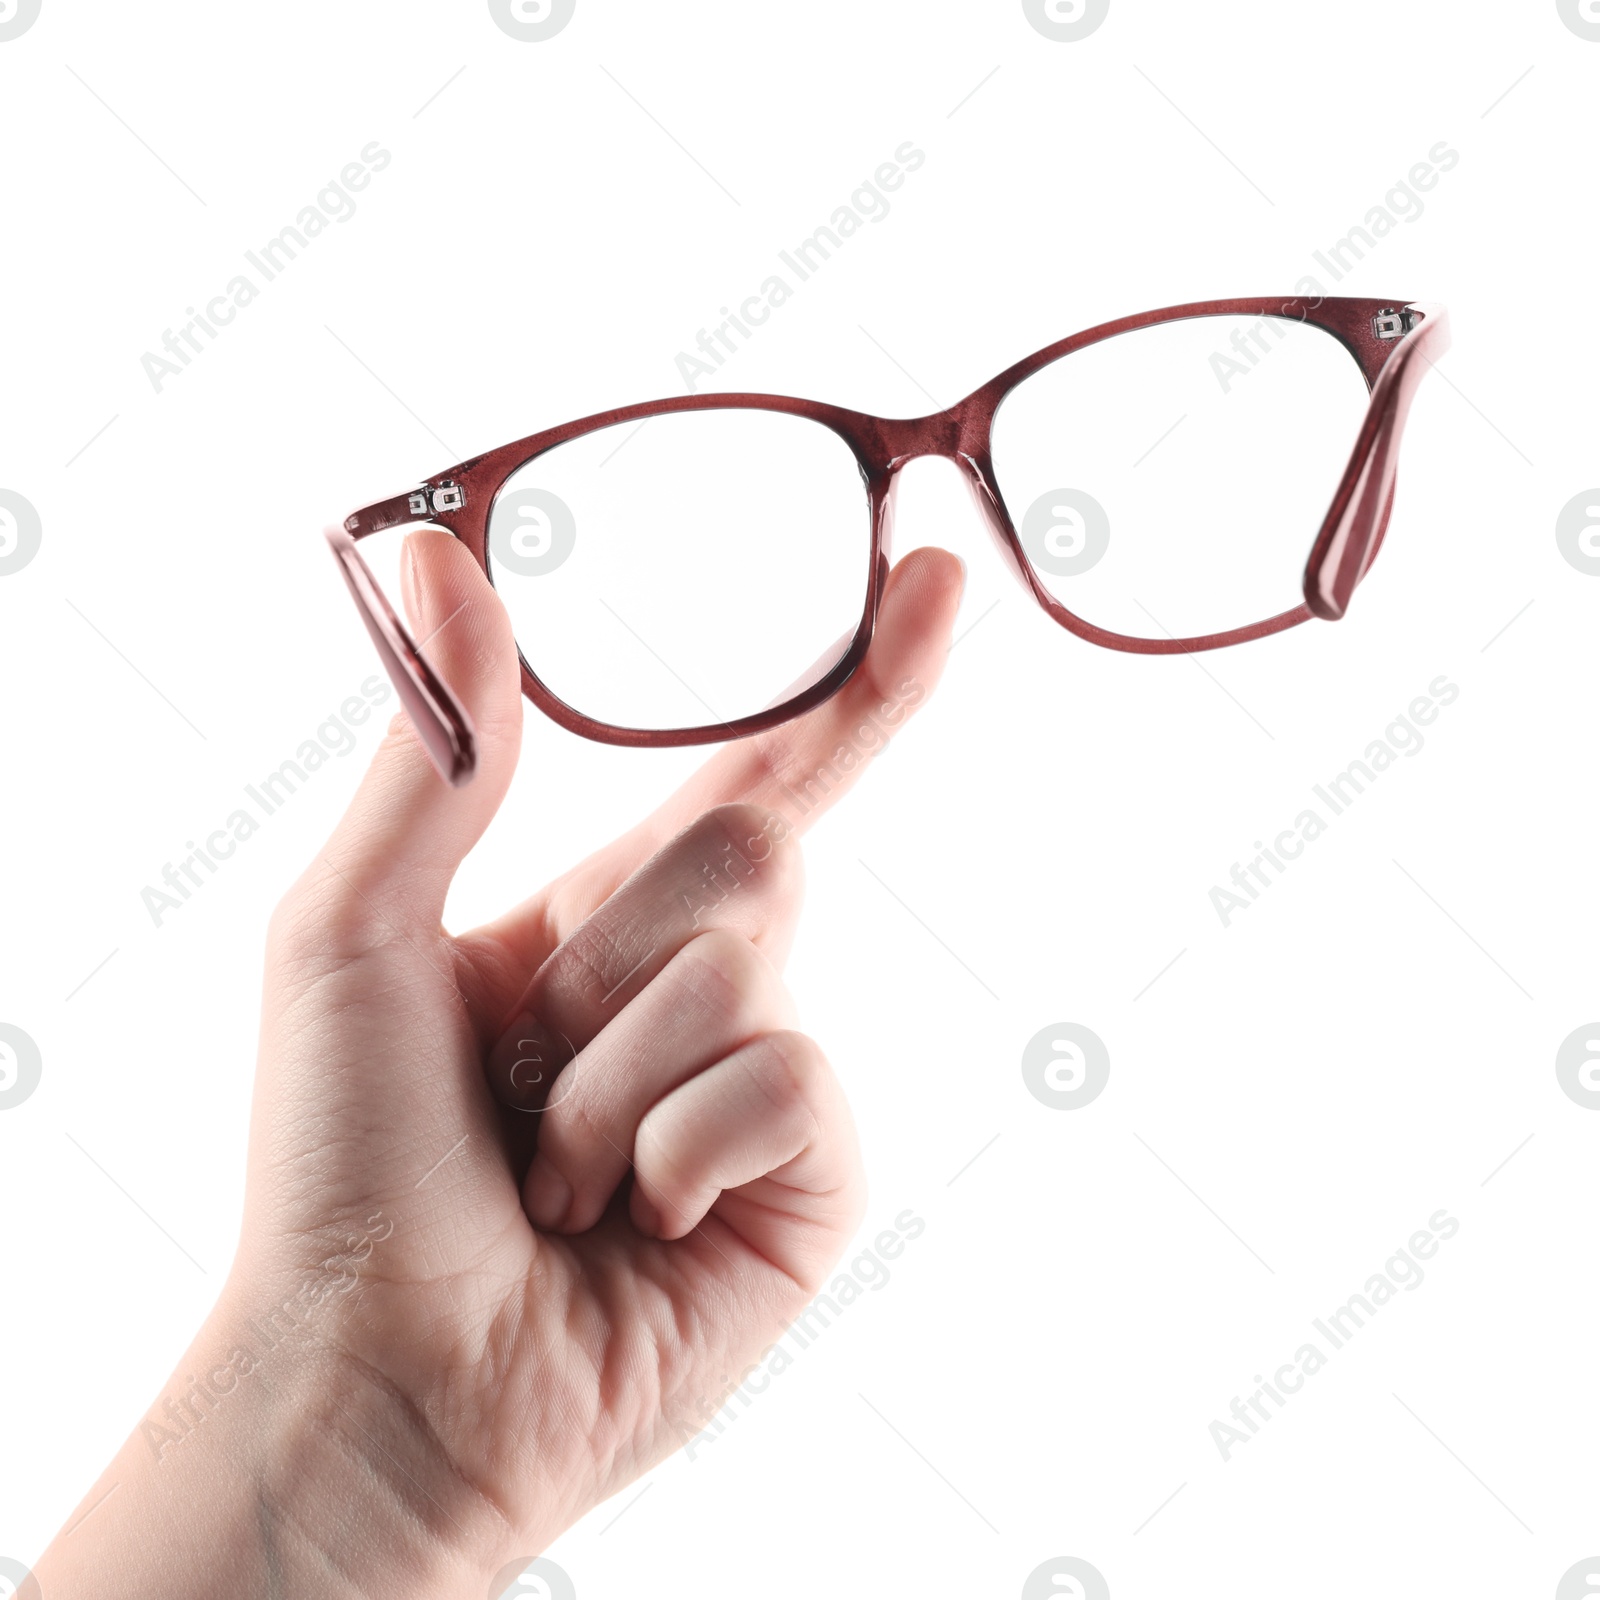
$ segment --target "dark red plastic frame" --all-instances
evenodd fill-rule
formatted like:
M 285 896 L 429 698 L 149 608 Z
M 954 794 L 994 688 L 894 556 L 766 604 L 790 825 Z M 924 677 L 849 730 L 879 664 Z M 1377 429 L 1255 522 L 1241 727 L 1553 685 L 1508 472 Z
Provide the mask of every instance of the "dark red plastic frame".
M 856 456 L 867 489 L 871 545 L 868 589 L 860 622 L 845 656 L 821 681 L 780 705 L 732 722 L 665 731 L 622 728 L 590 719 L 551 693 L 523 659 L 522 690 L 547 716 L 573 732 L 606 743 L 660 747 L 713 742 L 758 733 L 805 712 L 833 695 L 858 668 L 870 644 L 889 563 L 896 475 L 908 461 L 925 456 L 945 456 L 960 467 L 1001 555 L 1037 602 L 1064 628 L 1100 646 L 1147 654 L 1189 653 L 1255 640 L 1315 617 L 1338 619 L 1381 545 L 1392 508 L 1400 435 L 1418 382 L 1450 344 L 1446 310 L 1437 304 L 1350 298 L 1262 298 L 1194 303 L 1140 313 L 1069 336 L 1011 366 L 947 410 L 915 419 L 888 419 L 798 398 L 748 393 L 688 395 L 628 406 L 561 424 L 458 464 L 408 493 L 362 508 L 325 532 L 366 625 L 429 754 L 451 783 L 466 783 L 476 763 L 471 719 L 431 667 L 373 579 L 354 542 L 371 533 L 403 525 L 437 523 L 465 543 L 491 580 L 486 538 L 492 507 L 507 478 L 539 454 L 588 432 L 670 413 L 731 408 L 779 411 L 810 419 L 840 435 Z M 1307 559 L 1303 605 L 1247 626 L 1205 636 L 1156 640 L 1109 632 L 1074 615 L 1047 591 L 1026 559 L 991 461 L 991 426 L 1000 403 L 1018 383 L 1060 358 L 1115 335 L 1171 321 L 1211 316 L 1273 316 L 1321 327 L 1348 348 L 1369 387 L 1370 401 L 1353 453 Z

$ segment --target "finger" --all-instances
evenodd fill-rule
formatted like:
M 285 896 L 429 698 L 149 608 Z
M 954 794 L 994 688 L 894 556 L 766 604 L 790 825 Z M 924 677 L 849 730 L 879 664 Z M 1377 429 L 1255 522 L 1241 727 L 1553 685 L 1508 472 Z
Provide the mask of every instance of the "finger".
M 405 715 L 397 715 L 326 849 L 294 892 L 314 904 L 318 926 L 339 930 L 376 924 L 406 935 L 418 929 L 437 932 L 447 890 L 456 868 L 497 811 L 515 770 L 520 743 L 521 704 L 518 656 L 505 610 L 471 553 L 446 531 L 426 527 L 408 536 L 402 561 L 403 599 L 419 643 L 475 722 L 480 760 L 475 781 L 459 789 L 443 784 Z
M 582 1232 L 597 1223 L 630 1168 L 636 1132 L 651 1106 L 687 1080 L 761 1034 L 793 1024 L 793 1005 L 774 969 L 748 939 L 719 929 L 692 938 L 649 985 L 563 1071 L 538 1122 L 538 1149 L 524 1185 L 524 1204 L 534 1225 L 551 1231 Z
M 849 791 L 874 756 L 933 691 L 942 672 L 964 580 L 960 560 L 944 550 L 924 548 L 910 554 L 895 567 L 887 582 L 874 638 L 859 670 L 834 697 L 804 716 L 759 735 L 724 746 L 630 836 L 644 840 L 676 831 L 684 819 L 718 803 L 741 799 L 777 812 L 803 831 Z
M 871 760 L 933 691 L 943 670 L 965 576 L 959 558 L 941 549 L 923 548 L 908 555 L 889 575 L 873 642 L 859 670 L 834 697 L 804 716 L 765 733 L 724 746 L 636 831 L 645 840 L 674 832 L 689 818 L 715 804 L 737 799 L 775 811 L 803 832 L 852 787 Z
M 854 1126 L 841 1088 L 819 1047 L 803 1033 L 775 1032 L 757 1039 L 691 1079 L 656 1104 L 641 1122 L 634 1146 L 635 1185 L 629 1208 L 636 1227 L 662 1240 L 683 1238 L 713 1210 L 758 1252 L 807 1285 L 815 1284 L 837 1256 L 839 1245 L 858 1225 L 864 1207 L 865 1187 Z
M 643 862 L 699 815 L 723 803 L 752 804 L 803 832 L 852 788 L 872 759 L 927 699 L 941 676 L 963 584 L 963 565 L 949 552 L 926 547 L 905 557 L 889 575 L 873 641 L 860 668 L 839 692 L 813 711 L 760 735 L 726 744 L 652 815 L 535 896 L 467 939 L 488 938 L 526 972 L 547 955 L 553 927 L 557 938 L 588 916 Z
M 760 951 L 775 968 L 785 958 L 802 901 L 802 868 L 798 843 L 776 818 L 747 804 L 715 807 L 689 825 L 572 932 L 540 967 L 488 1058 L 488 1079 L 502 1102 L 522 1110 L 537 1102 L 540 1091 L 574 1052 L 582 1050 L 698 936 L 715 929 L 736 935 Z

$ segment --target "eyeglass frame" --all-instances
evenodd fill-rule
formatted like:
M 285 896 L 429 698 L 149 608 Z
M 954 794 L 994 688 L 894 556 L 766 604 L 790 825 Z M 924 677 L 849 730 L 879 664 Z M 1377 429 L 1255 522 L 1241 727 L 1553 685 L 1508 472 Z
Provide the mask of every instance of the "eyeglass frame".
M 1295 297 L 1194 302 L 1135 314 L 1070 335 L 1014 363 L 946 410 L 910 419 L 888 418 L 801 398 L 759 393 L 689 394 L 626 406 L 559 424 L 457 464 L 404 493 L 359 509 L 323 532 L 405 710 L 439 772 L 454 786 L 470 782 L 477 760 L 472 719 L 432 667 L 355 547 L 361 538 L 400 526 L 440 525 L 468 547 L 492 585 L 487 532 L 496 500 L 513 474 L 555 446 L 606 428 L 682 412 L 741 409 L 781 412 L 819 423 L 844 440 L 857 461 L 866 488 L 870 531 L 868 581 L 862 614 L 846 651 L 822 678 L 779 704 L 735 720 L 667 731 L 627 728 L 591 719 L 555 695 L 533 671 L 518 641 L 522 693 L 558 725 L 595 741 L 639 748 L 711 743 L 754 735 L 806 713 L 835 694 L 858 669 L 871 643 L 889 567 L 897 475 L 910 460 L 932 456 L 952 460 L 962 472 L 990 535 L 1018 581 L 1056 622 L 1079 637 L 1103 647 L 1141 654 L 1187 654 L 1256 640 L 1312 619 L 1339 620 L 1382 545 L 1392 511 L 1400 437 L 1417 385 L 1450 343 L 1447 309 L 1438 303 L 1337 297 Z M 1289 318 L 1327 331 L 1351 353 L 1369 390 L 1368 406 L 1350 458 L 1305 563 L 1302 604 L 1255 623 L 1206 635 L 1153 639 L 1116 633 L 1081 619 L 1047 590 L 1025 554 L 992 464 L 992 421 L 1002 401 L 1020 383 L 1061 358 L 1117 335 L 1181 320 L 1229 316 Z

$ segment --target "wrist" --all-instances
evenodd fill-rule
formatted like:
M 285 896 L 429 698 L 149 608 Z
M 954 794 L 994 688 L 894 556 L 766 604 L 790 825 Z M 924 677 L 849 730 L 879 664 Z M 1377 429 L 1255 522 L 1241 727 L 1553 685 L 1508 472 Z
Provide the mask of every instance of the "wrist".
M 291 1314 L 281 1296 L 238 1293 L 232 1287 L 206 1326 L 209 1345 L 238 1377 L 237 1389 L 250 1391 L 249 1468 L 263 1542 L 274 1539 L 287 1593 L 307 1594 L 320 1573 L 334 1579 L 327 1593 L 479 1597 L 513 1533 L 494 1501 L 465 1474 L 426 1408 L 392 1381 L 376 1356 L 346 1336 L 348 1318 L 332 1305 L 327 1315 L 308 1320 L 298 1303 Z M 223 1422 L 220 1407 L 208 1427 Z
M 141 1418 L 126 1444 L 35 1570 L 45 1594 L 118 1596 L 162 1592 L 172 1600 L 290 1593 L 308 1600 L 337 1600 L 373 1594 L 481 1600 L 492 1573 L 518 1552 L 517 1541 L 495 1505 L 461 1473 L 428 1416 L 341 1339 L 338 1316 L 293 1326 L 273 1298 L 230 1283 L 179 1366 Z

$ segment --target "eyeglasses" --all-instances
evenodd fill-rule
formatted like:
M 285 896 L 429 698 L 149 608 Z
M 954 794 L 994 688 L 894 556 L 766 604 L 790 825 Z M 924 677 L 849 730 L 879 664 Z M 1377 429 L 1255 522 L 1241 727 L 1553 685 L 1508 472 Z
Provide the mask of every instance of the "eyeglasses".
M 897 420 L 790 397 L 743 393 L 690 394 L 616 409 L 550 428 L 457 465 L 408 492 L 359 510 L 325 533 L 378 650 L 433 761 L 452 784 L 469 780 L 476 762 L 471 722 L 391 606 L 355 543 L 387 530 L 437 523 L 465 542 L 506 604 L 520 649 L 523 693 L 558 724 L 593 740 L 636 746 L 679 746 L 748 736 L 806 712 L 840 690 L 867 653 L 889 565 L 896 482 L 909 460 L 943 456 L 961 471 L 1003 559 L 1034 600 L 1062 627 L 1100 646 L 1150 654 L 1199 652 L 1260 638 L 1308 620 L 1340 618 L 1381 545 L 1391 513 L 1400 435 L 1417 383 L 1450 342 L 1444 307 L 1344 297 L 1209 301 L 1142 313 L 1077 333 L 1022 359 L 945 411 Z M 747 304 L 705 340 L 734 349 L 756 319 Z

